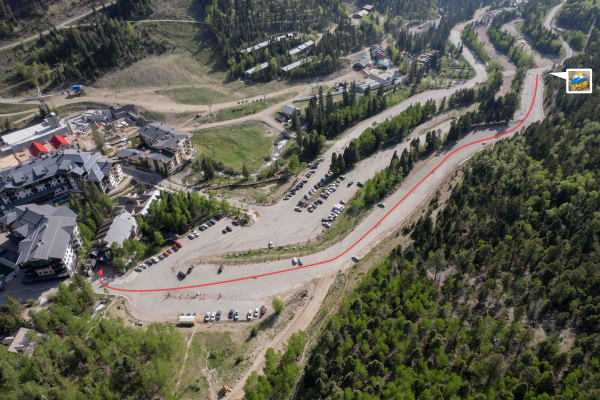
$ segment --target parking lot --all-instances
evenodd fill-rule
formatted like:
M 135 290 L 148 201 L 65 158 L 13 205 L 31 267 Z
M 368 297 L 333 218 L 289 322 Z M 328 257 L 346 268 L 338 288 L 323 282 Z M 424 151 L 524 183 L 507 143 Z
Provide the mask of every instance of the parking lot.
M 256 207 L 260 218 L 250 227 L 236 227 L 231 225 L 231 220 L 224 218 L 191 240 L 186 237 L 181 240 L 182 248 L 162 261 L 138 273 L 134 272 L 105 282 L 115 287 L 132 289 L 177 288 L 237 279 L 292 268 L 292 259 L 236 266 L 226 266 L 220 275 L 218 271 L 219 265 L 199 264 L 180 282 L 177 277 L 178 272 L 185 272 L 200 257 L 240 251 L 246 249 L 266 248 L 270 240 L 276 245 L 302 242 L 324 230 L 321 219 L 330 213 L 333 206 L 341 201 L 350 199 L 357 189 L 357 182 L 363 182 L 388 163 L 394 151 L 409 146 L 408 141 L 380 152 L 376 159 L 365 160 L 347 174 L 345 182 L 354 181 L 354 185 L 341 184 L 312 214 L 305 209 L 301 212 L 294 211 L 297 201 L 324 176 L 328 169 L 328 162 L 323 162 L 294 197 L 270 207 Z M 240 319 L 244 317 L 246 312 L 264 304 L 270 305 L 273 296 L 283 297 L 300 288 L 309 281 L 331 275 L 351 264 L 353 256 L 359 257 L 382 236 L 395 229 L 418 205 L 423 199 L 436 190 L 440 181 L 463 161 L 485 146 L 471 146 L 459 151 L 398 206 L 391 217 L 379 222 L 388 211 L 390 207 L 374 207 L 357 228 L 341 241 L 323 251 L 302 257 L 304 266 L 334 258 L 353 245 L 352 250 L 330 262 L 313 267 L 263 277 L 224 284 L 182 289 L 173 291 L 122 293 L 128 297 L 133 309 L 150 320 L 175 320 L 180 313 L 195 312 L 203 318 L 206 312 L 227 311 L 232 308 L 241 312 Z M 414 169 L 395 193 L 384 201 L 389 204 L 395 204 L 446 155 L 441 154 L 430 160 L 417 163 Z M 486 129 L 472 134 L 459 141 L 458 146 L 477 138 L 490 136 L 498 130 Z M 368 240 L 358 240 L 377 223 Z M 228 225 L 232 226 L 232 232 L 223 234 L 222 230 Z

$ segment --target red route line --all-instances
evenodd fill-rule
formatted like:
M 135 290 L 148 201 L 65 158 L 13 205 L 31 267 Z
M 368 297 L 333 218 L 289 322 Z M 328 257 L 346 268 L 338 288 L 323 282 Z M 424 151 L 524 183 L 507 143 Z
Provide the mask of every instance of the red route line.
M 340 254 L 331 259 L 307 265 L 255 275 L 228 280 L 174 288 L 144 289 L 126 289 L 111 287 L 102 282 L 102 274 L 99 270 L 99 281 L 105 287 L 116 291 L 127 292 L 149 292 L 170 291 L 194 288 L 218 285 L 263 277 L 297 270 L 328 263 L 336 260 L 346 254 L 366 237 L 385 219 L 412 193 L 455 153 L 462 149 L 484 141 L 495 139 L 504 136 L 520 127 L 528 118 L 533 106 L 537 92 L 538 82 L 538 75 L 536 75 L 536 80 L 534 94 L 529 110 L 523 119 L 514 127 L 502 133 L 490 137 L 477 140 L 466 144 L 452 151 L 423 178 L 372 227 L 353 244 Z

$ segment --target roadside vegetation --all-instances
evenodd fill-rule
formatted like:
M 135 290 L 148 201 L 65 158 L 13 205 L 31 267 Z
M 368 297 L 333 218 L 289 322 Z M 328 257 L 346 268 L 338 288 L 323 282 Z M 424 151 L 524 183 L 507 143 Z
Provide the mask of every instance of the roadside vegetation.
M 495 17 L 490 26 L 487 33 L 490 41 L 498 51 L 508 56 L 508 57 L 518 68 L 529 69 L 535 65 L 535 61 L 532 55 L 528 54 L 518 42 L 516 38 L 510 34 L 501 30 L 501 26 L 510 21 L 515 19 L 517 15 L 515 11 L 505 11 L 500 13 Z
M 551 7 L 559 3 L 559 0 L 551 0 L 547 1 L 534 1 L 526 3 L 522 8 L 521 12 L 524 20 L 522 31 L 532 39 L 534 48 L 540 52 L 558 55 L 561 51 L 562 45 L 557 35 L 545 28 L 543 24 L 547 13 Z
M 474 52 L 483 63 L 486 63 L 490 61 L 490 57 L 485 47 L 485 44 L 479 39 L 472 23 L 465 26 L 461 38 L 466 45 Z
M 597 103 L 597 96 L 588 98 L 583 108 L 573 113 L 576 102 L 562 93 L 558 98 L 559 109 L 545 122 L 535 124 L 513 139 L 500 142 L 489 151 L 480 154 L 467 164 L 463 181 L 454 187 L 449 201 L 435 216 L 429 213 L 422 217 L 410 232 L 414 244 L 393 250 L 385 262 L 374 267 L 354 292 L 346 296 L 338 313 L 332 316 L 312 353 L 298 393 L 305 399 L 346 398 L 438 397 L 534 399 L 549 398 L 594 399 L 598 397 L 597 341 L 598 333 L 594 263 L 598 256 L 598 236 L 590 231 L 599 223 L 596 169 L 599 163 L 589 143 L 597 140 L 597 121 L 578 119 Z

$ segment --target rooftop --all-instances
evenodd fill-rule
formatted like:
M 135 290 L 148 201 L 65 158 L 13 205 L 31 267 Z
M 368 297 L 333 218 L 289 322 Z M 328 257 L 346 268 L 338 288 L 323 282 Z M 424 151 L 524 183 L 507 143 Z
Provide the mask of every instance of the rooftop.
M 268 62 L 264 62 L 245 71 L 245 74 L 250 75 L 254 73 L 262 70 L 268 67 Z
M 12 341 L 7 350 L 14 353 L 30 352 L 30 346 L 33 351 L 34 344 L 29 341 L 27 334 L 31 330 L 23 327 L 19 329 L 19 330 Z
M 289 55 L 293 55 L 301 52 L 314 45 L 314 41 L 312 40 L 308 40 L 302 44 L 288 51 Z
M 281 113 L 291 117 L 292 116 L 296 113 L 299 113 L 301 110 L 297 107 L 287 104 L 289 105 L 286 105 L 282 108 Z
M 23 238 L 19 243 L 18 248 L 19 255 L 16 264 L 20 265 L 35 260 L 62 259 L 71 241 L 76 225 L 77 215 L 69 208 L 65 206 L 56 207 L 48 205 L 27 204 L 13 208 L 0 218 L 0 224 L 8 226 L 10 230 Z
M 96 239 L 101 241 L 110 247 L 114 241 L 120 246 L 123 244 L 124 240 L 131 238 L 132 232 L 136 231 L 138 227 L 136 220 L 128 211 L 124 211 L 116 216 L 115 216 L 113 220 L 105 224 L 100 228 Z
M 288 72 L 294 69 L 311 61 L 311 59 L 307 57 L 295 62 L 290 64 L 283 67 L 282 66 L 282 70 Z
M 152 148 L 157 149 L 176 151 L 180 142 L 190 138 L 190 134 L 172 127 L 163 123 L 157 122 L 152 123 L 148 123 L 141 128 L 138 133 L 146 138 Z
M 114 162 L 98 153 L 83 152 L 76 150 L 64 150 L 53 153 L 46 154 L 36 159 L 31 160 L 15 167 L 7 168 L 0 171 L 0 191 L 8 189 L 20 188 L 56 175 L 60 175 L 68 173 L 76 174 L 84 177 L 91 181 L 101 180 L 105 176 L 109 175 Z
M 3 135 L 1 139 L 4 144 L 11 147 L 30 141 L 42 141 L 51 134 L 55 132 L 64 130 L 65 125 L 52 113 L 41 123 L 34 125 Z

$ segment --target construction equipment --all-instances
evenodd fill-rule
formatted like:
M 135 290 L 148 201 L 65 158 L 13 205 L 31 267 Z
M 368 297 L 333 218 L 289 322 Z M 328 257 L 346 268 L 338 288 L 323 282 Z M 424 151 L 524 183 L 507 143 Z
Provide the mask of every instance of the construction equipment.
M 224 385 L 220 390 L 218 394 L 221 396 L 225 396 L 230 390 L 231 392 L 231 388 L 230 388 L 226 385 Z
M 72 86 L 71 90 L 73 95 L 76 95 L 84 92 L 85 90 L 84 86 L 79 84 L 75 84 L 77 85 L 72 85 Z

